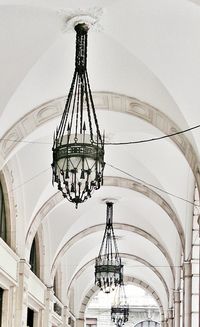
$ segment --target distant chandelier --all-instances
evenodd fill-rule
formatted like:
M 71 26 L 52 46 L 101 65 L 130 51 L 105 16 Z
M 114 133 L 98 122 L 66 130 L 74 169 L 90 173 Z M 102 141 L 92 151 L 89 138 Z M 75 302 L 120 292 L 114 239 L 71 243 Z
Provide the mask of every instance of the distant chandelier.
M 93 190 L 99 189 L 103 182 L 104 158 L 104 138 L 100 133 L 99 127 L 96 114 L 88 77 L 87 68 L 87 39 L 88 25 L 81 23 L 75 26 L 76 36 L 75 70 L 62 117 L 54 135 L 54 140 L 52 149 L 53 153 L 52 173 L 53 171 L 52 183 L 56 182 L 58 186 L 58 190 L 62 192 L 64 198 L 66 198 L 71 202 L 75 203 L 77 209 L 79 203 L 86 201 L 90 197 Z
M 124 284 L 123 283 L 117 287 L 115 291 L 114 302 L 114 303 L 111 307 L 111 320 L 114 322 L 116 326 L 120 327 L 125 324 L 128 320 L 129 312 L 129 306 L 127 302 L 127 297 L 126 297 Z
M 121 258 L 120 258 L 114 233 L 113 224 L 113 202 L 106 202 L 107 208 L 106 225 L 102 243 L 101 246 L 98 257 L 96 258 L 95 265 L 95 284 L 102 290 L 106 293 L 110 293 L 117 285 L 121 285 L 123 281 L 123 266 L 121 263 Z

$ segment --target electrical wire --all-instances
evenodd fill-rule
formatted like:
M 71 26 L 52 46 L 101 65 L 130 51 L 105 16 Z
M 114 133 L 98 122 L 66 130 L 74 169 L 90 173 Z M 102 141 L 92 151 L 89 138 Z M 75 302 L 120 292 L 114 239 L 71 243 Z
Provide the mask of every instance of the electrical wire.
M 162 136 L 148 139 L 138 140 L 134 141 L 118 142 L 105 142 L 106 147 L 107 146 L 114 145 L 125 145 L 138 144 L 151 142 L 161 140 L 167 138 L 168 138 L 181 134 L 186 133 L 190 131 L 195 129 L 200 128 L 200 124 L 198 125 L 196 125 L 187 129 L 176 132 Z M 6 138 L 0 138 L 0 142 L 3 141 L 8 141 L 18 143 L 36 144 L 45 145 L 49 145 L 53 143 L 47 142 L 40 142 L 32 141 L 18 140 L 14 140 Z
M 179 196 L 165 190 L 145 181 L 139 178 L 138 178 L 131 174 L 119 168 L 114 166 L 114 165 L 106 163 L 106 165 L 126 175 L 130 177 L 134 180 L 138 181 L 145 185 L 149 186 L 158 190 L 166 194 L 176 198 L 185 202 L 191 204 L 196 207 L 199 207 L 200 209 L 200 205 L 193 204 L 195 203 L 191 201 L 190 201 Z
M 190 128 L 180 131 L 169 134 L 162 136 L 149 139 L 138 140 L 134 141 L 120 142 L 105 142 L 105 145 L 125 145 L 138 144 L 151 142 L 156 141 L 174 136 L 185 133 L 198 128 L 200 127 L 200 125 L 197 125 Z
M 33 176 L 29 179 L 24 182 L 25 183 L 20 184 L 13 188 L 13 192 L 14 191 L 19 188 L 25 185 L 38 177 L 49 170 L 50 168 L 49 166 L 48 168 L 41 171 L 37 174 Z
M 137 144 L 146 143 L 163 139 L 172 137 L 173 136 L 185 133 L 198 128 L 200 127 L 200 124 L 187 129 L 173 133 L 159 137 L 148 139 L 124 142 L 106 142 L 105 145 L 124 145 Z M 149 183 L 145 182 L 145 181 L 130 174 L 121 169 L 116 167 L 112 165 L 107 164 L 107 166 L 109 166 L 125 174 L 130 177 L 143 183 L 144 184 L 154 188 L 162 192 L 179 199 L 195 206 L 196 207 L 200 207 L 200 205 L 196 205 L 192 202 L 188 200 L 169 192 Z M 12 140 L 5 138 L 1 138 L 0 141 L 9 141 L 17 143 L 38 144 L 49 145 L 53 143 L 45 142 L 28 141 L 24 140 Z M 22 184 L 17 186 L 14 190 L 33 180 L 35 178 L 42 174 L 44 172 L 48 170 L 50 168 L 48 168 L 26 181 Z
M 200 208 L 200 205 L 198 205 L 190 201 L 172 193 L 158 187 L 145 181 L 140 178 L 138 178 L 127 172 L 111 164 L 106 163 L 106 165 L 126 175 L 130 177 L 134 180 L 138 181 L 144 185 L 146 185 L 156 189 L 166 194 L 176 198 L 192 205 L 195 207 Z M 37 174 L 33 176 L 29 179 L 24 182 L 25 183 L 20 184 L 13 188 L 13 192 L 14 191 L 19 188 L 20 188 L 33 180 L 49 170 L 51 168 L 49 167 L 41 171 Z
M 5 141 L 7 141 L 17 143 L 33 144 L 44 145 L 50 145 L 53 143 L 47 142 L 40 142 L 34 141 L 18 140 L 14 140 L 6 138 L 0 138 L 0 142 Z
M 163 139 L 172 137 L 173 136 L 185 133 L 198 128 L 200 127 L 200 125 L 197 125 L 190 128 L 177 132 L 159 137 L 155 138 L 141 140 L 124 142 L 118 142 L 114 143 L 114 142 L 105 143 L 105 145 L 126 145 L 135 144 L 146 143 Z M 148 183 L 141 179 L 134 176 L 129 173 L 128 173 L 123 170 L 112 165 L 107 164 L 107 166 L 109 166 L 125 174 L 130 177 L 143 183 L 144 184 L 154 188 L 162 192 L 179 199 L 195 206 L 196 207 L 200 207 L 200 205 L 196 205 L 192 202 L 179 196 L 172 194 L 174 193 L 169 192 L 149 183 Z M 35 144 L 44 145 L 49 145 L 53 143 L 45 142 L 28 141 L 22 140 L 18 141 L 16 140 L 12 140 L 5 138 L 1 138 L 0 141 L 5 141 L 3 140 L 19 143 Z M 20 187 L 29 182 L 40 175 L 44 172 L 48 170 L 50 168 L 48 168 L 26 181 L 22 184 L 15 187 L 14 190 Z

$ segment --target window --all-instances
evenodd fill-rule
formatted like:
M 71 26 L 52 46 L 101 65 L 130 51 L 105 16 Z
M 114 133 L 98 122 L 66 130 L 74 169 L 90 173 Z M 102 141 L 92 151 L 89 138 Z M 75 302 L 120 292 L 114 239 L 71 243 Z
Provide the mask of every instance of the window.
M 68 319 L 68 325 L 72 327 L 74 327 L 74 321 L 70 316 Z
M 60 301 L 61 299 L 61 274 L 59 268 L 55 275 L 54 280 L 53 286 L 54 294 Z
M 4 199 L 3 190 L 1 182 L 0 183 L 0 236 L 5 242 L 7 241 L 7 237 L 6 220 L 5 202 Z
M 135 325 L 135 327 L 160 327 L 160 324 L 157 322 L 150 320 L 145 320 L 147 321 L 143 321 Z
M 27 327 L 33 327 L 34 325 L 34 311 L 32 309 L 28 308 L 27 311 Z
M 53 288 L 55 296 L 58 297 L 58 288 L 57 283 L 58 285 L 57 280 L 57 273 L 54 278 Z
M 39 265 L 40 260 L 39 259 L 39 247 L 38 245 L 37 234 L 33 240 L 31 248 L 30 257 L 30 258 L 29 262 L 31 266 L 31 270 L 35 275 L 39 277 L 40 268 Z

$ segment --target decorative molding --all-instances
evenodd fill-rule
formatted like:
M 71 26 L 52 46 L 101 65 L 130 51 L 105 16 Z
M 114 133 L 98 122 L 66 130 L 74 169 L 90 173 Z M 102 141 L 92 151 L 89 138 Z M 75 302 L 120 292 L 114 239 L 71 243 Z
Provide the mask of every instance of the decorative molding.
M 147 267 L 155 273 L 160 280 L 164 287 L 167 295 L 168 301 L 169 303 L 170 297 L 170 289 L 169 289 L 165 280 L 161 274 L 158 270 L 158 269 L 153 266 L 147 261 L 143 259 L 142 258 L 132 254 L 122 253 L 120 253 L 121 259 L 126 258 L 137 261 L 141 263 L 145 266 Z M 91 266 L 94 266 L 95 262 L 95 259 L 92 259 L 83 266 L 80 270 L 75 273 L 67 289 L 67 298 L 70 298 L 70 294 L 69 294 L 72 287 L 73 287 L 77 280 L 84 271 Z
M 133 277 L 129 276 L 124 276 L 124 280 L 126 284 L 127 283 L 133 284 L 140 287 L 150 294 L 154 298 L 157 303 L 159 307 L 160 313 L 163 317 L 164 316 L 164 312 L 163 305 L 156 291 L 143 281 Z M 84 318 L 86 307 L 89 301 L 98 291 L 97 287 L 95 286 L 93 286 L 86 294 L 84 297 L 80 307 L 79 313 L 79 317 L 80 319 L 84 319 Z
M 181 224 L 176 213 L 166 201 L 161 196 L 151 189 L 146 186 L 141 184 L 138 182 L 123 178 L 119 177 L 114 177 L 116 176 L 110 177 L 109 176 L 104 178 L 104 186 L 113 186 L 131 189 L 144 195 L 149 198 L 162 208 L 167 214 L 175 226 L 176 229 L 179 236 L 182 247 L 182 251 L 184 251 L 185 241 L 184 232 Z M 64 201 L 61 192 L 57 192 L 47 200 L 39 210 L 33 219 L 29 228 L 27 232 L 25 241 L 26 247 L 26 258 L 29 258 L 31 246 L 34 237 L 41 223 L 48 213 L 50 213 L 53 208 L 61 202 Z
M 165 114 L 156 108 L 135 98 L 113 93 L 99 92 L 93 92 L 93 98 L 96 109 L 112 111 L 115 111 L 132 115 L 147 121 L 166 135 L 176 132 L 181 130 L 180 127 Z M 66 97 L 61 97 L 47 102 L 36 108 L 27 114 L 12 126 L 4 135 L 0 144 L 0 153 L 1 163 L 6 162 L 6 161 L 18 144 L 21 141 L 37 128 L 48 121 L 57 117 L 62 114 L 66 99 Z M 199 190 L 200 188 L 200 164 L 198 156 L 189 140 L 185 134 L 180 134 L 170 138 L 172 142 L 174 142 L 185 157 L 192 170 L 197 182 Z
M 93 30 L 98 31 L 102 30 L 102 27 L 99 22 L 101 17 L 103 13 L 103 9 L 101 8 L 95 7 L 93 8 L 89 8 L 84 10 L 82 9 L 71 10 L 65 11 L 67 10 L 61 10 L 57 11 L 59 15 L 60 16 L 61 16 L 63 21 L 62 32 L 64 33 L 68 31 L 73 30 L 76 25 L 82 23 L 86 23 L 90 29 L 95 29 Z
M 104 181 L 104 185 L 117 186 L 131 189 L 141 193 L 148 197 L 160 206 L 169 216 L 176 228 L 179 235 L 182 246 L 182 251 L 184 250 L 184 246 L 185 242 L 183 230 L 181 225 L 175 213 L 168 203 L 152 190 L 145 186 L 140 185 L 138 182 L 134 182 L 130 180 L 117 177 L 106 177 Z M 50 198 L 41 208 L 36 215 L 31 224 L 28 230 L 26 237 L 26 257 L 28 261 L 30 253 L 31 245 L 34 237 L 42 221 L 51 210 L 63 200 L 63 198 L 60 192 L 58 192 Z M 55 272 L 62 256 L 69 246 L 71 246 L 77 241 L 77 237 L 79 238 L 85 236 L 84 230 L 81 236 L 74 236 L 65 244 L 63 248 L 59 250 L 57 255 L 57 259 L 54 259 L 54 262 L 52 266 L 53 271 L 51 274 L 51 279 Z M 164 247 L 160 246 L 159 242 L 150 236 L 151 240 L 161 251 L 166 257 L 167 254 L 169 265 L 173 267 L 173 261 L 168 255 Z M 144 237 L 146 237 L 148 233 L 139 229 L 136 230 L 132 225 L 133 232 L 137 233 L 136 232 Z M 93 226 L 86 231 L 87 234 L 91 234 Z M 123 225 L 119 228 L 123 229 Z M 173 272 L 174 277 L 175 272 Z
M 182 246 L 182 250 L 184 251 L 185 240 L 183 227 L 182 226 L 176 213 L 172 207 L 170 206 L 168 202 L 157 193 L 145 185 L 133 180 L 125 178 L 113 176 L 105 176 L 104 181 L 104 186 L 115 186 L 125 188 L 136 191 L 136 192 L 140 193 L 149 198 L 161 207 L 166 213 L 172 221 L 175 226 L 181 242 Z
M 175 271 L 172 258 L 171 257 L 162 244 L 154 237 L 150 234 L 140 228 L 137 227 L 132 225 L 120 223 L 114 223 L 114 229 L 124 230 L 130 232 L 135 233 L 146 239 L 157 247 L 165 258 L 169 265 L 169 270 L 170 268 L 173 278 L 173 282 L 175 282 Z M 62 247 L 57 254 L 52 264 L 51 271 L 51 283 L 54 279 L 54 277 L 56 273 L 57 268 L 61 260 L 61 259 L 64 255 L 75 243 L 88 235 L 105 229 L 105 224 L 98 224 L 100 225 L 95 225 L 85 229 L 81 231 L 69 239 Z

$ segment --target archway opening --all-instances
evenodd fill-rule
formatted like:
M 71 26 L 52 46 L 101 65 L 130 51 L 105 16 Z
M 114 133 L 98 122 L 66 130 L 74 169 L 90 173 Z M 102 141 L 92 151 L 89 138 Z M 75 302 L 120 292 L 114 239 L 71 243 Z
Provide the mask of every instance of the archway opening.
M 126 327 L 135 326 L 140 326 L 139 323 L 147 323 L 147 325 L 144 324 L 144 326 L 160 326 L 160 314 L 159 307 L 152 295 L 142 288 L 131 284 L 125 285 L 125 289 L 129 306 L 129 320 L 125 325 Z M 106 294 L 101 291 L 99 291 L 88 303 L 85 314 L 86 327 L 112 327 L 115 325 L 111 320 L 111 313 L 110 315 L 111 306 L 114 300 L 114 292 Z M 151 323 L 157 323 L 154 325 Z M 151 324 L 148 325 L 149 321 Z

